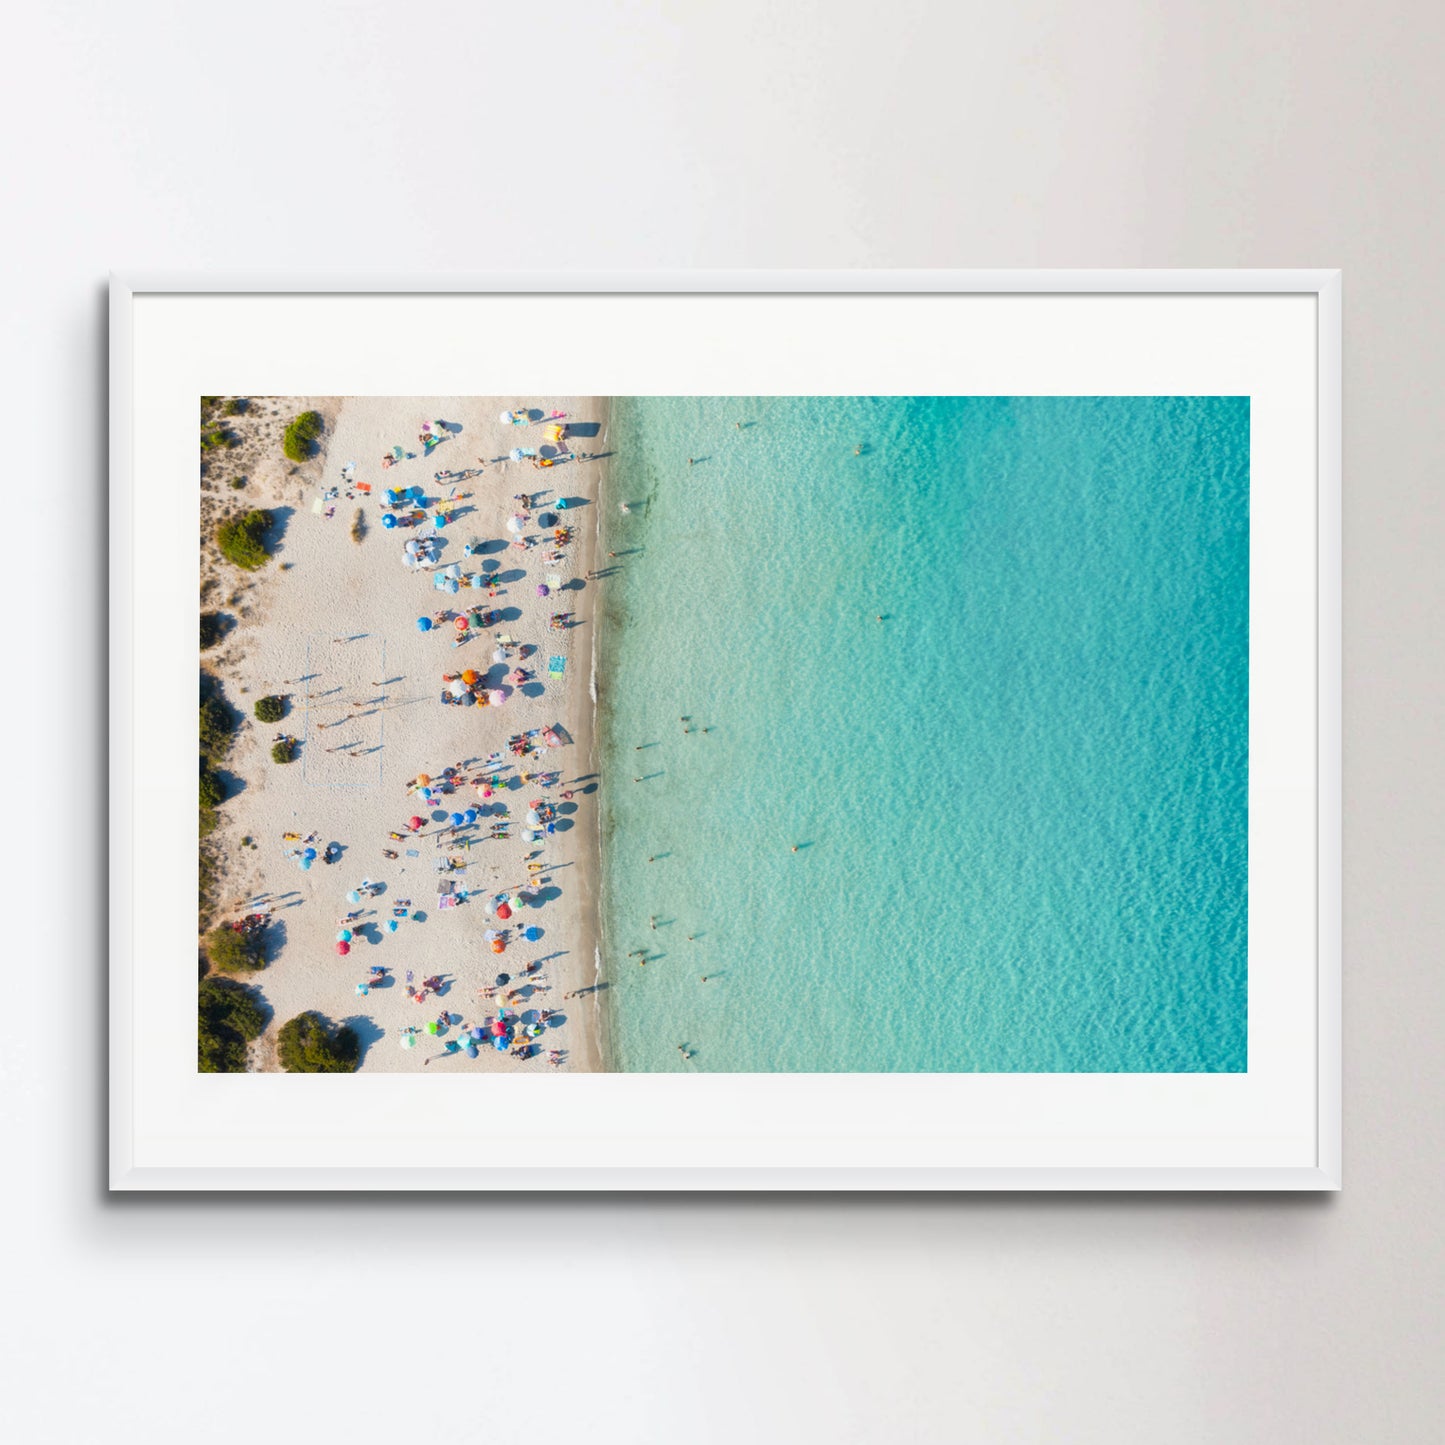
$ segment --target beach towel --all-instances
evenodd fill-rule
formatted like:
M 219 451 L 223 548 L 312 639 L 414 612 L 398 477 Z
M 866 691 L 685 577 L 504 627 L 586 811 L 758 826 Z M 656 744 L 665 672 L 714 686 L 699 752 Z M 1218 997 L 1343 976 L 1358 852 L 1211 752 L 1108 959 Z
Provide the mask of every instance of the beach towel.
M 406 856 L 410 858 L 416 858 L 420 856 L 419 850 L 415 849 L 407 849 L 405 852 Z
M 548 671 L 549 675 L 555 677 L 560 677 L 564 675 L 566 662 L 565 656 L 549 656 Z

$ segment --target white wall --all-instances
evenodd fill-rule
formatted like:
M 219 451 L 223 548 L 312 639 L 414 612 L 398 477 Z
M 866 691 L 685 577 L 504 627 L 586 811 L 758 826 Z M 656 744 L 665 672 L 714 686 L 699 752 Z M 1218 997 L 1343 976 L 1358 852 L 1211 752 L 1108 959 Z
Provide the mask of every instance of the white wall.
M 796 0 L 351 4 L 48 3 L 7 11 L 0 130 L 7 309 L 0 337 L 0 475 L 10 507 L 5 590 L 9 815 L 0 1097 L 0 1430 L 19 1442 L 546 1436 L 602 1444 L 659 1440 L 1217 1442 L 1437 1441 L 1441 1436 L 1441 1112 L 1445 829 L 1440 822 L 1445 681 L 1436 636 L 1445 586 L 1441 436 L 1441 6 L 1422 0 L 923 3 Z M 1347 1188 L 1338 1199 L 1050 1198 L 883 1200 L 108 1199 L 102 1191 L 101 748 L 105 366 L 102 289 L 108 269 L 454 269 L 588 266 L 1341 265 L 1347 286 Z M 65 1051 L 37 1042 L 55 978 L 81 984 Z M 70 701 L 54 726 L 17 709 L 20 693 Z M 28 559 L 60 543 L 62 567 Z M 510 1302 L 482 1303 L 489 1278 Z

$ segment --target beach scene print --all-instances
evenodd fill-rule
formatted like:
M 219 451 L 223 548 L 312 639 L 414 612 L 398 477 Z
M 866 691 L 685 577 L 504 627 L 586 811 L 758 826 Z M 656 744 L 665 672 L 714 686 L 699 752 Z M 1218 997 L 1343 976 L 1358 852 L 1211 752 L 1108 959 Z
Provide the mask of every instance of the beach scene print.
M 207 1072 L 1157 1072 L 1239 1072 L 1248 1069 L 1249 398 L 1245 397 L 557 397 L 200 397 L 199 1068 Z

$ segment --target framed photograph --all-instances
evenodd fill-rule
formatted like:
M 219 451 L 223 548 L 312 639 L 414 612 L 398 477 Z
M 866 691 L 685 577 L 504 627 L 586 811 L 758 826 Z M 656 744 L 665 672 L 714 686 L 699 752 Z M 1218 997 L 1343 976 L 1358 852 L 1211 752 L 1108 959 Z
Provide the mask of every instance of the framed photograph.
M 111 283 L 111 1188 L 118 1189 L 712 1190 L 1337 1189 L 1341 1184 L 1340 275 L 1330 271 L 764 273 L 373 278 L 120 277 Z

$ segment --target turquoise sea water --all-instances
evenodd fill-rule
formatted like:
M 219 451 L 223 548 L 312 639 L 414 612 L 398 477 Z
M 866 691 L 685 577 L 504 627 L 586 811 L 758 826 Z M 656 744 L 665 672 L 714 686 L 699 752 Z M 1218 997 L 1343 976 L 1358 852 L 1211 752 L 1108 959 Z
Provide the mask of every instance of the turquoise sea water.
M 1246 1068 L 1249 403 L 1247 398 L 664 398 L 614 400 L 605 548 L 621 553 L 604 588 L 601 665 L 604 978 L 611 1066 L 628 1070 L 1237 1071 Z

